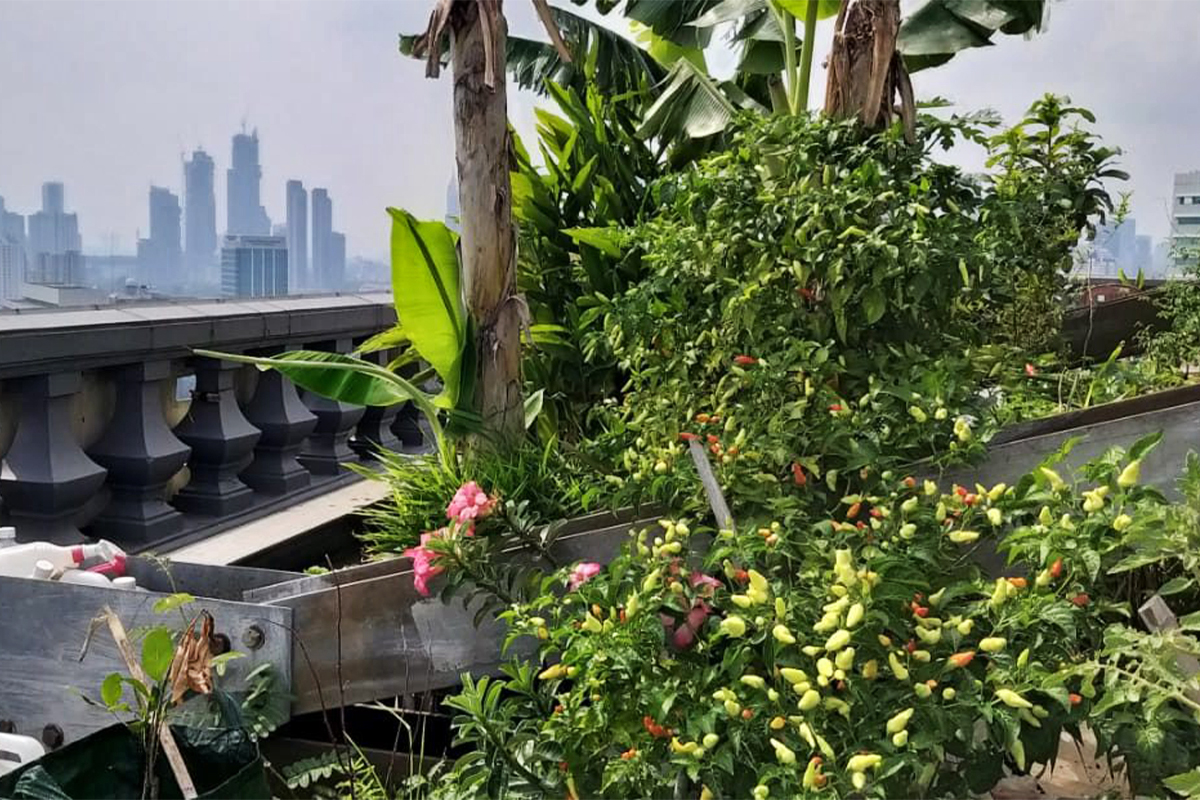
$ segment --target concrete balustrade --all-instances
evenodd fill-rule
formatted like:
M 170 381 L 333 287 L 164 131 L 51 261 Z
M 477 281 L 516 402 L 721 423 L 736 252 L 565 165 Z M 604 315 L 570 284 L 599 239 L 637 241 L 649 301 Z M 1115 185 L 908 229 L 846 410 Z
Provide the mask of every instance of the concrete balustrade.
M 344 465 L 370 461 L 377 447 L 417 450 L 425 445 L 408 407 L 364 409 L 301 392 L 281 374 L 196 356 L 194 348 L 267 355 L 300 348 L 350 352 L 355 344 L 396 322 L 390 295 L 384 293 L 239 302 L 203 301 L 121 306 L 116 308 L 0 314 L 0 524 L 15 524 L 19 540 L 48 540 L 69 543 L 100 535 L 135 550 L 202 538 L 360 479 Z

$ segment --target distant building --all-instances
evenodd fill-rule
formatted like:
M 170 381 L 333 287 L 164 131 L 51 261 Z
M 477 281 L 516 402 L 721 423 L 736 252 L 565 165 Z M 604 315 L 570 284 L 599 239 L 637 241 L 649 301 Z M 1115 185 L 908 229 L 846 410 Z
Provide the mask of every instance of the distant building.
M 43 284 L 27 282 L 21 285 L 21 304 L 25 307 L 74 307 L 108 305 L 108 298 L 102 293 L 93 289 L 76 285 Z
M 203 149 L 196 149 L 189 160 L 184 160 L 184 263 L 188 277 L 195 280 L 214 274 L 217 253 L 216 210 L 215 202 L 214 161 Z
M 1099 227 L 1095 239 L 1096 246 L 1104 250 L 1107 257 L 1102 260 L 1110 260 L 1120 267 L 1127 268 L 1132 265 L 1135 256 L 1136 222 L 1133 218 L 1126 218 L 1118 224 L 1110 223 Z
M 250 235 L 267 236 L 271 229 L 270 219 L 261 203 L 260 194 L 261 168 L 259 160 L 259 142 L 256 130 L 250 134 L 240 133 L 232 138 L 232 165 L 227 171 L 227 235 Z
M 1172 245 L 1173 265 L 1177 271 L 1186 268 L 1195 268 L 1200 257 L 1198 253 L 1200 249 L 1200 171 L 1175 173 L 1171 204 L 1172 214 Z
M 290 284 L 294 290 L 309 288 L 310 280 L 308 273 L 308 196 L 302 182 L 298 180 L 289 180 L 286 185 L 286 209 L 287 241 L 290 275 Z
M 84 272 L 84 262 L 82 254 L 76 250 L 60 253 L 39 252 L 34 254 L 31 260 L 27 262 L 25 282 L 29 284 L 41 284 L 60 287 L 78 287 L 83 284 Z
M 49 274 L 76 274 L 82 276 L 81 240 L 79 232 L 77 215 L 65 213 L 65 193 L 63 184 L 55 182 L 43 183 L 42 200 L 42 209 L 29 217 L 27 248 L 28 252 L 27 271 L 29 282 L 43 282 L 42 277 Z M 54 258 L 42 259 L 41 256 L 67 256 L 72 253 L 75 258 Z M 78 270 L 70 269 L 77 264 Z
M 341 291 L 345 285 L 346 259 L 346 239 L 344 234 L 339 232 L 331 233 L 328 261 L 327 279 L 325 289 L 333 291 Z
M 139 271 L 142 281 L 148 284 L 162 286 L 183 284 L 185 275 L 182 270 L 183 256 L 181 240 L 181 210 L 178 197 L 166 188 L 151 186 L 149 194 L 150 237 L 138 241 Z
M 1149 235 L 1139 235 L 1135 237 L 1134 246 L 1134 251 L 1132 265 L 1135 270 L 1140 270 L 1148 277 L 1153 271 L 1152 240 Z
M 328 280 L 332 233 L 332 203 L 325 188 L 314 188 L 311 193 L 312 219 L 311 242 L 312 249 L 311 264 L 312 263 L 310 289 L 326 290 L 330 288 Z
M 19 298 L 21 283 L 25 276 L 26 254 L 25 220 L 23 216 L 6 210 L 4 199 L 0 196 L 0 301 Z
M 461 232 L 460 219 L 460 209 L 457 180 L 456 176 L 452 176 L 447 189 L 445 224 L 451 229 L 457 232 Z
M 222 294 L 226 296 L 245 297 L 272 297 L 288 295 L 288 254 L 286 241 L 283 237 L 242 235 L 244 236 L 226 236 L 222 248 Z
M 20 288 L 24 273 L 25 265 L 25 255 L 24 248 L 18 244 L 0 239 L 0 301 L 20 298 Z

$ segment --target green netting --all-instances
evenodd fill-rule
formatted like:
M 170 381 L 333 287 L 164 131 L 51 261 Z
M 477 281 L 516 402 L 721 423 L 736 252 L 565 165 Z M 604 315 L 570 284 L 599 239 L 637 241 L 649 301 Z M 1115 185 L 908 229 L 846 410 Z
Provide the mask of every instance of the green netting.
M 0 798 L 16 800 L 123 800 L 142 797 L 143 748 L 125 725 L 116 724 L 71 743 L 0 779 Z M 171 726 L 200 797 L 227 800 L 269 799 L 271 795 L 257 746 L 243 730 Z M 164 757 L 160 755 L 155 765 L 161 799 L 181 798 L 182 794 Z

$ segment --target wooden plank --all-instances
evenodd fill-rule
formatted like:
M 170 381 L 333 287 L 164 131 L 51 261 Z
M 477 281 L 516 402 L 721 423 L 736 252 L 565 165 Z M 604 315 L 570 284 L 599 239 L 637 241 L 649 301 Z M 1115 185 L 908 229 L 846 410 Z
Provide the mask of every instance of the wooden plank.
M 130 631 L 161 623 L 181 631 L 185 626 L 181 613 L 155 614 L 151 606 L 167 594 L 78 585 L 0 576 L 0 719 L 14 722 L 18 732 L 39 737 L 45 725 L 59 725 L 68 742 L 113 723 L 112 715 L 81 700 L 79 692 L 98 699 L 101 682 L 110 673 L 127 671 L 115 644 L 106 636 L 94 635 L 82 662 L 79 655 L 93 620 L 106 605 L 117 612 Z M 208 610 L 216 620 L 217 632 L 227 635 L 233 648 L 246 656 L 231 661 L 219 685 L 228 691 L 243 688 L 246 675 L 263 663 L 274 665 L 279 689 L 287 692 L 291 670 L 291 610 L 283 607 L 257 606 L 217 599 L 202 599 L 191 608 Z M 250 649 L 243 641 L 253 641 L 253 629 L 262 633 L 262 643 L 257 649 Z
M 413 587 L 410 569 L 332 588 L 280 599 L 276 603 L 292 610 L 296 640 L 293 658 L 293 714 L 298 714 L 353 703 L 458 685 L 462 672 L 493 672 L 500 664 L 503 627 L 490 620 L 477 628 L 473 625 L 474 608 L 464 609 L 458 599 L 444 605 L 438 598 L 421 598 Z M 551 550 L 564 564 L 580 559 L 608 563 L 627 539 L 630 529 L 652 524 L 656 517 L 560 537 Z
M 1007 426 L 992 439 L 993 446 L 1134 416 L 1163 410 L 1200 401 L 1200 384 L 1193 384 L 1144 395 L 1126 400 L 1118 401 Z
M 410 560 L 398 557 L 374 561 L 325 574 L 300 576 L 291 572 L 280 582 L 248 588 L 241 596 L 245 602 L 265 603 L 331 588 L 339 584 L 343 585 L 404 572 L 410 570 Z M 614 512 L 605 511 L 566 520 L 557 534 L 560 539 L 576 533 L 621 525 L 657 513 L 657 509 L 622 508 Z
M 1200 451 L 1200 403 L 1189 403 L 1168 408 L 1028 438 L 991 447 L 987 459 L 978 465 L 949 471 L 940 479 L 970 486 L 977 482 L 989 486 L 999 482 L 1013 484 L 1061 446 L 1070 437 L 1082 438 L 1065 461 L 1070 469 L 1077 469 L 1085 463 L 1101 455 L 1111 446 L 1128 447 L 1141 437 L 1159 431 L 1164 433 L 1163 441 L 1145 458 L 1141 471 L 1141 482 L 1157 487 L 1169 496 L 1177 496 L 1175 488 L 1188 452 L 1193 450 Z

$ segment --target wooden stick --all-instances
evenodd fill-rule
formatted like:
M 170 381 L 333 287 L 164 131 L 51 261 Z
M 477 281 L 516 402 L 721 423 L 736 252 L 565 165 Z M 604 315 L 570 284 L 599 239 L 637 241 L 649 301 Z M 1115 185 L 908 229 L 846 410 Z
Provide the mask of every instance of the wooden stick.
M 689 443 L 689 452 L 695 464 L 711 507 L 719 527 L 727 530 L 736 531 L 736 526 L 730 510 L 717 481 L 706 453 L 697 440 L 692 439 Z
M 161 724 L 157 732 L 161 748 L 166 757 L 182 793 L 184 800 L 194 800 L 199 796 L 169 725 Z M 102 615 L 129 671 L 131 676 L 149 687 L 149 682 L 138 660 L 122 623 L 114 611 L 106 606 L 103 610 Z

